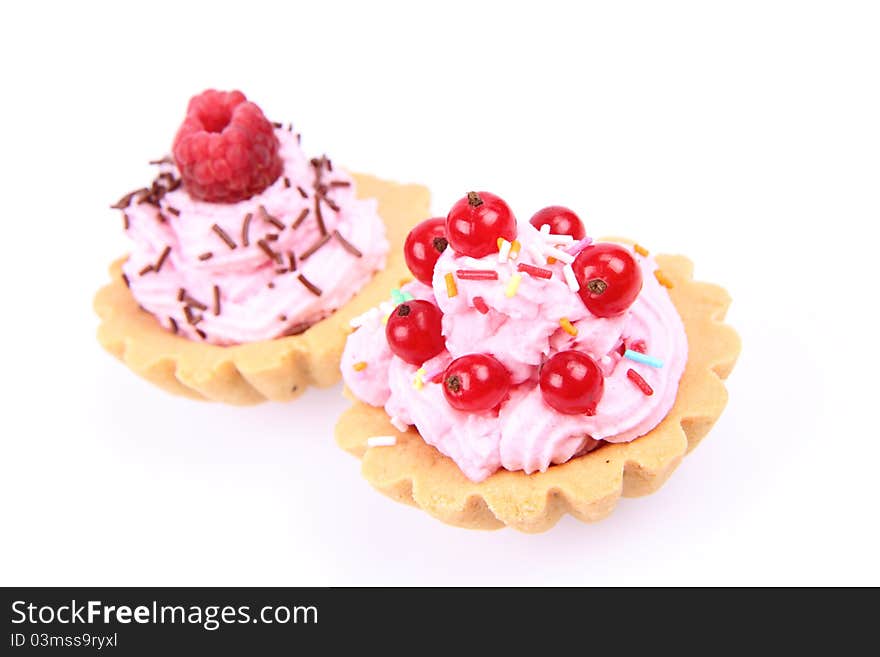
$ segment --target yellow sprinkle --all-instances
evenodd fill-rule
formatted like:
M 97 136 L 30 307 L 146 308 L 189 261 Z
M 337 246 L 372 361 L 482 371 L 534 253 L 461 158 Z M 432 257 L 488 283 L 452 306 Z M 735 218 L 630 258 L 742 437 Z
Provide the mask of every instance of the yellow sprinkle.
M 353 369 L 358 372 L 362 371 L 367 368 L 368 364 L 367 362 L 361 361 L 353 364 Z
M 549 256 L 547 259 L 547 264 L 550 265 L 555 264 L 556 262 L 556 258 L 552 256 Z
M 407 284 L 413 281 L 413 277 L 404 277 L 399 280 L 398 287 L 402 287 Z
M 416 372 L 414 377 L 413 386 L 416 390 L 422 390 L 424 383 L 424 377 L 427 371 L 423 368 L 419 368 Z
M 644 257 L 649 255 L 649 251 L 645 248 L 639 244 L 635 244 L 633 248 L 636 253 Z
M 570 321 L 567 317 L 564 317 L 559 320 L 560 325 L 564 331 L 573 336 L 578 336 L 578 330 Z
M 456 296 L 458 292 L 457 287 L 453 273 L 450 272 L 445 275 L 445 279 L 448 298 L 452 298 Z
M 504 238 L 500 237 L 498 237 L 496 241 L 497 247 L 500 251 L 503 242 L 504 240 Z
M 673 288 L 673 283 L 661 270 L 657 269 L 654 273 L 657 280 L 661 285 L 667 288 Z
M 382 321 L 383 325 L 386 325 L 390 317 L 390 314 L 384 316 Z
M 509 298 L 511 298 L 516 295 L 518 288 L 522 278 L 521 274 L 517 272 L 512 274 L 505 291 L 505 295 Z
M 510 259 L 516 259 L 521 249 L 521 244 L 518 240 L 514 240 L 511 247 L 510 254 Z

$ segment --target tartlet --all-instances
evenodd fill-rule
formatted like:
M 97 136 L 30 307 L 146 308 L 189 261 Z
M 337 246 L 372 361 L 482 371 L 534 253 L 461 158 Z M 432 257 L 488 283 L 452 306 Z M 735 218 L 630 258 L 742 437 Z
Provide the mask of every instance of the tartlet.
M 656 255 L 657 281 L 661 281 L 686 333 L 687 355 L 670 408 L 652 428 L 627 442 L 609 442 L 614 436 L 596 441 L 584 436 L 589 449 L 575 450 L 563 463 L 545 463 L 540 471 L 498 469 L 488 474 L 463 461 L 469 477 L 455 461 L 427 442 L 415 426 L 407 427 L 381 407 L 358 400 L 351 389 L 346 389 L 355 404 L 343 414 L 336 425 L 336 443 L 362 460 L 362 475 L 378 490 L 394 499 L 420 508 L 445 523 L 472 529 L 495 529 L 508 526 L 527 533 L 549 530 L 565 512 L 585 522 L 603 519 L 612 511 L 621 495 L 631 497 L 649 494 L 661 486 L 686 454 L 696 446 L 719 417 L 728 399 L 724 382 L 737 358 L 741 344 L 734 330 L 722 322 L 731 299 L 721 287 L 692 280 L 693 264 L 683 256 Z M 356 383 L 349 371 L 352 359 L 343 355 L 343 367 L 347 382 Z M 632 250 L 634 243 L 620 239 L 609 240 Z M 445 448 L 449 444 L 434 436 L 435 442 Z M 435 283 L 434 293 L 444 294 Z M 439 377 L 442 385 L 450 380 Z
M 126 195 L 114 206 L 122 211 L 125 229 L 135 242 L 133 252 L 110 266 L 111 282 L 97 293 L 93 305 L 101 320 L 98 341 L 137 374 L 168 391 L 191 398 L 239 404 L 292 400 L 309 385 L 328 386 L 340 380 L 338 364 L 350 318 L 378 301 L 406 272 L 399 250 L 410 226 L 427 212 L 430 194 L 423 186 L 398 184 L 363 174 L 349 174 L 324 158 L 305 159 L 292 128 L 266 122 L 260 111 L 237 92 L 208 92 L 192 99 L 186 119 L 175 140 L 174 156 L 153 162 L 160 170 L 152 186 Z M 249 145 L 263 167 L 231 169 L 227 162 L 210 161 L 208 169 L 202 160 L 210 156 L 241 163 L 241 144 L 220 142 L 223 138 Z M 209 103 L 204 121 L 193 124 L 194 104 Z M 227 104 L 226 127 L 208 125 Z M 275 163 L 266 159 L 264 145 L 275 148 Z

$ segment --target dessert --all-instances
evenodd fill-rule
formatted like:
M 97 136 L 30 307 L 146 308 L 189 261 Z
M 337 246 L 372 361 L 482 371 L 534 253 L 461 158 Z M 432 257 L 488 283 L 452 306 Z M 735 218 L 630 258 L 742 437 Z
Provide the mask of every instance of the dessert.
M 657 488 L 718 417 L 727 398 L 723 383 L 740 350 L 737 334 L 720 322 L 730 299 L 720 287 L 691 281 L 691 263 L 681 256 L 651 256 L 645 248 L 623 240 L 592 241 L 575 212 L 555 205 L 541 210 L 528 221 L 518 221 L 502 199 L 486 192 L 471 192 L 455 204 L 445 221 L 432 220 L 415 228 L 407 242 L 407 260 L 416 279 L 393 291 L 391 300 L 355 319 L 342 357 L 342 372 L 348 391 L 357 401 L 336 426 L 339 445 L 363 459 L 362 472 L 375 487 L 398 500 L 414 504 L 448 523 L 477 528 L 512 526 L 527 532 L 548 529 L 565 511 L 585 521 L 607 516 L 619 496 L 644 494 Z
M 209 90 L 191 99 L 169 156 L 153 161 L 157 173 L 151 185 L 124 195 L 113 207 L 121 211 L 124 229 L 132 241 L 131 254 L 111 267 L 113 283 L 99 292 L 94 305 L 102 320 L 98 340 L 139 374 L 169 390 L 195 398 L 241 403 L 290 399 L 310 384 L 329 385 L 339 380 L 338 363 L 349 318 L 370 305 L 405 272 L 401 258 L 395 255 L 413 219 L 425 213 L 429 194 L 423 187 L 399 185 L 344 171 L 327 157 L 307 158 L 291 125 L 272 123 L 241 93 Z

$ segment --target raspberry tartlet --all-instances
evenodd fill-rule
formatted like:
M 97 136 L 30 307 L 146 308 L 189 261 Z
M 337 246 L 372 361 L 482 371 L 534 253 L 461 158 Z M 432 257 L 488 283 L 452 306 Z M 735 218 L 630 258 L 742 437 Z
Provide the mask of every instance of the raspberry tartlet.
M 471 192 L 457 202 L 446 218 L 429 219 L 413 229 L 405 242 L 405 257 L 415 280 L 393 290 L 391 299 L 354 319 L 341 366 L 348 393 L 357 401 L 337 423 L 336 435 L 339 445 L 362 459 L 362 471 L 371 484 L 394 499 L 418 506 L 444 522 L 464 527 L 487 529 L 509 526 L 528 532 L 545 531 L 567 512 L 586 522 L 609 515 L 621 494 L 636 497 L 656 490 L 719 417 L 728 397 L 722 381 L 732 369 L 740 349 L 738 334 L 721 322 L 731 299 L 721 287 L 692 281 L 692 263 L 682 256 L 650 255 L 645 248 L 624 240 L 592 241 L 577 214 L 559 205 L 542 209 L 528 221 L 518 221 L 503 199 L 487 192 Z
M 112 283 L 98 292 L 94 306 L 102 321 L 97 334 L 102 345 L 139 375 L 172 392 L 194 398 L 237 404 L 290 400 L 310 385 L 327 386 L 339 381 L 338 365 L 350 319 L 379 301 L 406 271 L 400 248 L 412 223 L 427 212 L 429 196 L 425 187 L 392 183 L 367 175 L 347 173 L 325 156 L 308 159 L 300 145 L 300 137 L 290 126 L 271 122 L 241 93 L 209 90 L 191 99 L 169 156 L 153 161 L 157 174 L 150 186 L 128 193 L 112 206 L 122 213 L 124 229 L 132 241 L 131 253 L 111 266 Z

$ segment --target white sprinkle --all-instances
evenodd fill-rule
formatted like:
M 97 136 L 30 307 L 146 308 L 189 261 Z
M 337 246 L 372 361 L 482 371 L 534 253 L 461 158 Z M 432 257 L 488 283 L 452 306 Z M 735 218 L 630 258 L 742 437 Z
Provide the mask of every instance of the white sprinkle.
M 566 264 L 563 268 L 563 273 L 565 280 L 569 287 L 572 292 L 578 292 L 580 288 L 580 284 L 577 280 L 571 264 Z
M 396 445 L 396 437 L 392 436 L 375 436 L 367 439 L 367 447 L 383 447 L 392 446 Z
M 550 228 L 549 224 L 543 224 L 540 228 L 540 232 L 543 236 L 547 237 L 546 236 L 550 235 Z
M 390 419 L 391 424 L 400 432 L 404 432 L 408 431 L 408 425 L 404 422 L 397 416 L 392 416 Z
M 566 244 L 574 242 L 573 236 L 566 234 L 549 234 L 541 233 L 547 243 L 558 244 Z
M 536 244 L 530 243 L 526 245 L 526 247 L 533 259 L 533 263 L 537 266 L 545 267 L 546 263 L 546 258 Z
M 566 252 L 551 246 L 544 246 L 544 252 L 546 256 L 551 256 L 564 263 L 570 264 L 574 261 L 575 257 L 570 254 Z
M 498 261 L 500 263 L 506 263 L 508 260 L 512 244 L 507 240 L 502 238 L 501 246 L 499 250 Z

